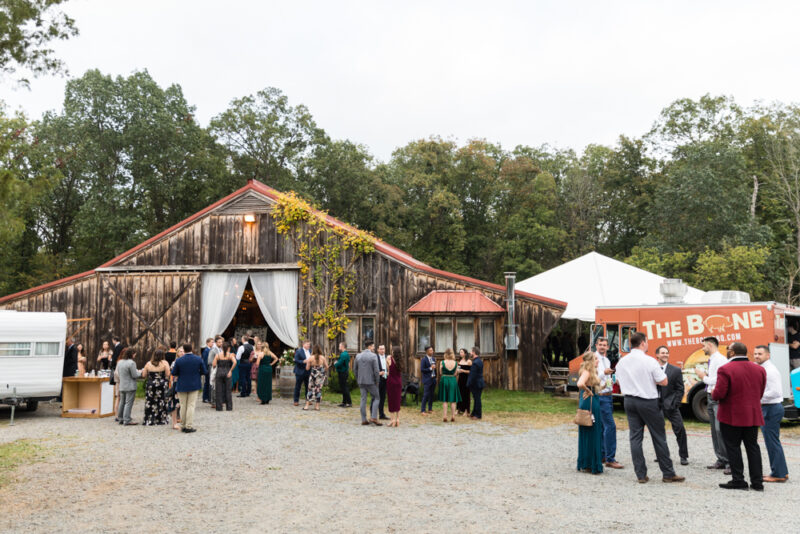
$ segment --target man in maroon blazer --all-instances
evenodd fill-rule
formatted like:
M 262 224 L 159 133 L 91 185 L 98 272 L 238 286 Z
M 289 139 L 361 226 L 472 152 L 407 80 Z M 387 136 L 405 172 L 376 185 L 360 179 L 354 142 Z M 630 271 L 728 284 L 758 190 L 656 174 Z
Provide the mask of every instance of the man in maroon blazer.
M 760 450 L 757 440 L 759 427 L 764 424 L 760 402 L 766 386 L 766 372 L 758 365 L 748 360 L 746 346 L 740 342 L 734 342 L 728 348 L 728 363 L 719 368 L 717 382 L 711 397 L 719 402 L 718 415 L 722 434 L 732 473 L 732 480 L 718 485 L 725 489 L 748 489 L 748 485 L 744 478 L 744 470 L 741 449 L 742 441 L 747 455 L 750 478 L 750 488 L 763 492 L 762 463 Z

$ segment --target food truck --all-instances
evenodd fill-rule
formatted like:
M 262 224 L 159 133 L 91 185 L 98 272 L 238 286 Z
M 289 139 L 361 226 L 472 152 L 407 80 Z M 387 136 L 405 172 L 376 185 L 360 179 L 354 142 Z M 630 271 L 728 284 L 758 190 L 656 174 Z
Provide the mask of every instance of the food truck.
M 39 401 L 48 400 L 58 397 L 61 393 L 67 319 L 65 313 L 35 312 L 24 312 L 0 310 L 0 404 L 9 404 L 24 405 L 28 411 L 36 410 Z
M 648 354 L 654 355 L 659 346 L 666 346 L 670 352 L 670 363 L 682 369 L 685 388 L 684 402 L 691 406 L 691 410 L 699 420 L 708 421 L 705 387 L 694 372 L 699 367 L 707 370 L 708 357 L 702 350 L 702 339 L 711 336 L 718 339 L 720 352 L 724 355 L 729 344 L 739 341 L 746 345 L 751 359 L 753 348 L 758 345 L 770 346 L 771 360 L 781 374 L 787 419 L 800 419 L 800 391 L 792 391 L 791 379 L 800 380 L 800 371 L 790 376 L 789 348 L 787 328 L 789 321 L 800 320 L 800 308 L 774 302 L 747 302 L 728 304 L 688 304 L 682 303 L 639 306 L 599 307 L 595 309 L 595 322 L 591 328 L 591 347 L 594 351 L 597 338 L 603 336 L 609 339 L 608 357 L 613 365 L 630 351 L 630 335 L 637 331 L 644 333 L 648 340 Z M 570 361 L 570 372 L 574 377 L 580 365 L 581 357 Z M 615 394 L 619 393 L 619 386 L 615 384 Z

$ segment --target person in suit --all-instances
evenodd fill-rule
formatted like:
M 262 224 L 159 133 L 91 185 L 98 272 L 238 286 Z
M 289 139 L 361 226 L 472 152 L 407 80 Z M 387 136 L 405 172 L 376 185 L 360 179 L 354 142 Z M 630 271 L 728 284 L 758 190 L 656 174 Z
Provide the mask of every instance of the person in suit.
M 378 403 L 375 402 L 379 395 L 379 391 L 380 369 L 377 355 L 372 351 L 374 348 L 374 342 L 370 340 L 365 340 L 365 350 L 358 354 L 355 359 L 353 369 L 361 394 L 360 411 L 363 426 L 371 423 L 377 426 L 383 426 L 378 420 Z M 366 409 L 368 393 L 371 397 L 371 417 L 368 421 Z
M 65 345 L 66 346 L 63 367 L 62 377 L 74 377 L 78 369 L 78 354 L 77 347 L 72 338 L 73 337 L 67 337 Z
M 679 408 L 685 391 L 682 372 L 680 368 L 669 363 L 669 349 L 665 346 L 659 346 L 656 350 L 656 356 L 662 369 L 666 374 L 668 381 L 667 386 L 658 386 L 662 412 L 665 418 L 670 421 L 675 436 L 678 443 L 680 461 L 681 465 L 688 465 L 688 454 L 687 435 Z
M 204 378 L 204 382 L 202 396 L 202 403 L 209 403 L 211 398 L 210 395 L 210 366 L 207 365 L 208 374 Z M 214 345 L 214 338 L 207 338 L 206 341 L 206 346 L 202 349 L 201 353 L 201 357 L 208 365 L 208 357 L 211 350 Z
M 480 420 L 482 417 L 482 404 L 481 397 L 485 384 L 483 376 L 483 369 L 484 365 L 480 355 L 480 351 L 478 347 L 473 347 L 471 351 L 473 363 L 470 369 L 467 381 L 467 386 L 470 390 L 471 395 L 473 399 L 473 407 L 471 412 L 470 419 Z
M 134 359 L 136 355 L 136 350 L 126 348 L 120 354 L 117 369 L 119 376 L 120 401 L 117 416 L 119 424 L 127 426 L 137 425 L 138 423 L 131 420 L 131 413 L 135 398 L 137 386 L 137 380 L 141 375 L 141 371 L 137 369 Z
M 177 383 L 175 389 L 178 394 L 181 410 L 181 426 L 182 432 L 187 433 L 196 432 L 193 422 L 196 400 L 202 387 L 201 377 L 207 374 L 207 368 L 204 360 L 193 353 L 191 344 L 183 344 L 184 354 L 173 363 L 172 375 L 177 377 Z
M 436 382 L 436 374 L 435 370 L 436 362 L 433 354 L 434 352 L 432 346 L 426 346 L 425 351 L 426 355 L 421 359 L 420 366 L 420 370 L 422 375 L 423 393 L 421 404 L 421 413 L 424 415 L 429 415 L 433 413 L 432 409 Z
M 387 390 L 388 369 L 385 345 L 378 345 L 377 354 L 379 362 L 380 377 L 379 382 L 379 420 L 387 420 L 389 419 L 384 412 Z
M 783 394 L 780 372 L 770 360 L 770 351 L 768 345 L 758 345 L 754 350 L 754 360 L 766 371 L 766 386 L 761 401 L 764 424 L 761 429 L 768 455 L 770 467 L 770 475 L 762 477 L 764 482 L 779 483 L 788 481 L 788 469 L 783 449 L 780 440 L 780 423 L 784 417 Z
M 293 397 L 294 407 L 299 405 L 300 390 L 302 385 L 305 385 L 305 396 L 307 397 L 310 372 L 306 370 L 306 361 L 311 355 L 310 351 L 311 347 L 311 343 L 310 340 L 304 340 L 302 346 L 295 351 L 294 358 L 295 367 L 294 368 L 294 372 L 296 380 Z
M 761 366 L 748 360 L 746 346 L 740 342 L 734 342 L 728 348 L 728 363 L 719 368 L 713 394 L 714 400 L 718 402 L 718 418 L 731 470 L 732 480 L 718 485 L 725 489 L 749 489 L 744 477 L 744 471 L 741 448 L 743 442 L 747 456 L 750 478 L 750 488 L 763 492 L 762 465 L 760 449 L 757 441 L 759 427 L 764 425 L 761 402 L 766 386 L 766 372 Z
M 121 339 L 116 335 L 112 335 L 112 343 L 113 347 L 111 357 L 109 362 L 110 376 L 110 384 L 114 386 L 114 412 L 117 413 L 119 402 L 119 386 L 116 382 L 115 377 L 115 373 L 117 362 L 122 351 L 125 347 L 125 345 L 121 343 Z

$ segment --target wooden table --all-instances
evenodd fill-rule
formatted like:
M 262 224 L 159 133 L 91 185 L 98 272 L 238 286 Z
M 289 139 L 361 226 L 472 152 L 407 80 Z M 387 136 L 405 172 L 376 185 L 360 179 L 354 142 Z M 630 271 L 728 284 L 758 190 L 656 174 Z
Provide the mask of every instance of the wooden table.
M 62 404 L 62 417 L 91 418 L 107 417 L 114 415 L 113 407 L 114 399 L 113 387 L 110 383 L 110 377 L 64 377 L 63 381 Z M 81 412 L 70 412 L 70 410 L 81 410 Z

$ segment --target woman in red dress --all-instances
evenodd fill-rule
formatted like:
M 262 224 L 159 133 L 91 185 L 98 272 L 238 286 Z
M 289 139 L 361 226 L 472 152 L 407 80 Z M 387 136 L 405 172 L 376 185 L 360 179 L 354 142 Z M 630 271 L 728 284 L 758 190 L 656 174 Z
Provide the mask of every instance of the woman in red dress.
M 399 413 L 401 405 L 402 395 L 402 357 L 400 347 L 393 347 L 391 355 L 387 357 L 388 370 L 387 387 L 388 409 L 390 413 L 390 422 L 388 426 L 396 428 L 399 424 Z

